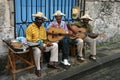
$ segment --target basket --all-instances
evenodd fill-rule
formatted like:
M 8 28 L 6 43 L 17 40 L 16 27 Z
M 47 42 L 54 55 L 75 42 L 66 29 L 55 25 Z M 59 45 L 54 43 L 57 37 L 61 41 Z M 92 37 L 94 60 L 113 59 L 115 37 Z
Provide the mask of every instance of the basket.
M 15 48 L 21 48 L 22 47 L 22 43 L 18 42 L 12 42 L 11 45 Z

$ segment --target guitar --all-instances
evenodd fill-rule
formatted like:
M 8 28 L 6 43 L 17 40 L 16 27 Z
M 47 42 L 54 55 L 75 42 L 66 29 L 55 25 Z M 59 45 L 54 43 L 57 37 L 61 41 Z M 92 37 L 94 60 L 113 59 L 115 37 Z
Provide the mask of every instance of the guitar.
M 73 34 L 75 35 L 73 36 L 69 36 L 70 39 L 74 39 L 79 38 L 83 39 L 87 36 L 85 35 L 86 29 L 82 28 L 77 29 L 76 27 L 75 31 L 71 30 L 68 31 Z
M 73 25 L 69 27 L 70 31 L 72 31 L 75 36 L 69 36 L 70 39 L 74 39 L 79 38 L 83 39 L 87 36 L 89 36 L 89 37 L 94 39 L 98 37 L 99 36 L 104 38 L 105 37 L 107 36 L 103 33 L 99 34 L 93 33 L 87 33 L 87 32 L 86 28 L 79 28 L 76 26 Z
M 61 28 L 52 27 L 48 29 L 48 35 L 47 33 L 48 37 L 47 35 L 49 41 L 53 42 L 58 41 L 64 38 L 65 34 L 66 36 L 66 31 L 65 30 Z

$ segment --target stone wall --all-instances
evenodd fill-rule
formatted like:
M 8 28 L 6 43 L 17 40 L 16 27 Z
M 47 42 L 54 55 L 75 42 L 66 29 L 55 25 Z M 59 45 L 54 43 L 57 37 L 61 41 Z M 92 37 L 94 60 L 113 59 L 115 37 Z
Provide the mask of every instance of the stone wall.
M 0 0 L 0 55 L 6 55 L 7 49 L 4 43 L 3 43 L 1 39 L 4 38 L 9 37 L 13 38 L 14 36 L 14 28 L 15 27 L 11 26 L 10 21 L 10 10 L 8 0 Z
M 91 23 L 94 27 L 94 32 L 101 33 L 105 33 L 107 35 L 106 38 L 100 38 L 102 37 L 97 38 L 97 41 L 100 42 L 111 42 L 111 41 L 113 42 L 120 41 L 120 0 L 86 0 L 86 13 L 89 13 L 90 14 L 93 19 L 94 17 L 94 21 L 91 22 Z

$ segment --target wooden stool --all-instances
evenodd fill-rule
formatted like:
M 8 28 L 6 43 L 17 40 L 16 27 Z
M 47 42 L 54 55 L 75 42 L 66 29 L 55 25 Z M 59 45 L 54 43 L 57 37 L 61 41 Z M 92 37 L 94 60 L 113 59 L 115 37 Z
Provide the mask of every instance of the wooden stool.
M 13 80 L 16 80 L 16 73 L 20 73 L 19 72 L 34 68 L 34 65 L 35 67 L 33 60 L 34 62 L 32 53 L 29 52 L 31 52 L 30 49 L 25 51 L 21 51 L 17 52 L 12 49 L 12 48 L 8 46 L 8 62 L 6 66 L 6 69 L 8 72 L 11 71 L 13 75 Z M 19 63 L 17 62 L 21 62 L 25 64 L 26 66 L 27 64 L 27 66 L 23 68 L 17 69 L 16 68 Z
M 77 54 L 77 46 L 75 42 L 74 44 L 70 44 L 70 55 L 75 57 Z M 86 49 L 86 43 L 84 41 L 84 46 L 82 52 L 84 57 L 85 57 Z

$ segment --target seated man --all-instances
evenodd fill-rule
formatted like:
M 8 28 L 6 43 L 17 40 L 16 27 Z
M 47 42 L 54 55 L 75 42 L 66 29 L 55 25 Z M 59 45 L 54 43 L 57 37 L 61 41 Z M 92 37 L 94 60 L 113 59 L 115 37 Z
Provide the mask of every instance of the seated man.
M 78 53 L 77 60 L 82 61 L 82 62 L 86 59 L 84 59 L 82 51 L 83 47 L 83 42 L 84 42 L 88 43 L 90 47 L 91 55 L 89 57 L 90 59 L 95 60 L 96 60 L 96 56 L 95 58 L 96 52 L 96 40 L 93 38 L 95 38 L 99 35 L 98 34 L 94 34 L 93 31 L 93 27 L 89 24 L 89 20 L 90 21 L 94 20 L 87 14 L 86 14 L 80 18 L 82 19 L 80 20 L 83 20 L 78 22 L 72 23 L 70 27 L 75 34 L 81 34 L 79 33 L 83 31 L 79 31 L 81 27 L 82 28 L 86 30 L 86 32 L 82 34 L 86 35 L 85 36 L 85 38 L 79 37 L 76 39 L 77 43 L 77 49 Z
M 40 42 L 41 45 L 39 46 L 42 48 L 37 47 L 33 47 L 33 54 L 36 67 L 36 69 L 35 73 L 38 77 L 41 76 L 41 70 L 40 63 L 40 59 L 42 51 L 46 52 L 50 51 L 51 52 L 50 61 L 48 64 L 48 67 L 53 68 L 59 68 L 56 63 L 57 61 L 58 63 L 58 45 L 59 44 L 55 43 L 46 42 L 47 37 L 46 36 L 46 31 L 44 27 L 45 26 L 42 26 L 43 21 L 47 19 L 42 12 L 37 12 L 37 14 L 34 14 L 31 16 L 35 17 L 35 21 L 33 22 L 27 27 L 26 32 L 26 37 L 28 41 L 33 42 Z
M 56 20 L 51 22 L 48 26 L 47 29 L 52 28 L 50 27 L 55 27 L 59 29 L 63 29 L 67 32 L 65 33 L 68 34 L 68 29 L 66 24 L 63 20 L 62 22 L 62 17 L 66 15 L 59 10 L 58 10 L 52 15 L 54 16 Z M 69 44 L 67 40 L 67 36 L 66 36 L 61 40 L 60 40 L 58 44 L 60 44 L 58 45 L 62 47 L 60 47 L 62 50 L 62 54 L 63 52 L 62 57 L 62 64 L 66 66 L 70 66 L 71 65 L 68 61 L 69 55 Z M 49 32 L 48 31 L 48 33 L 49 33 Z

